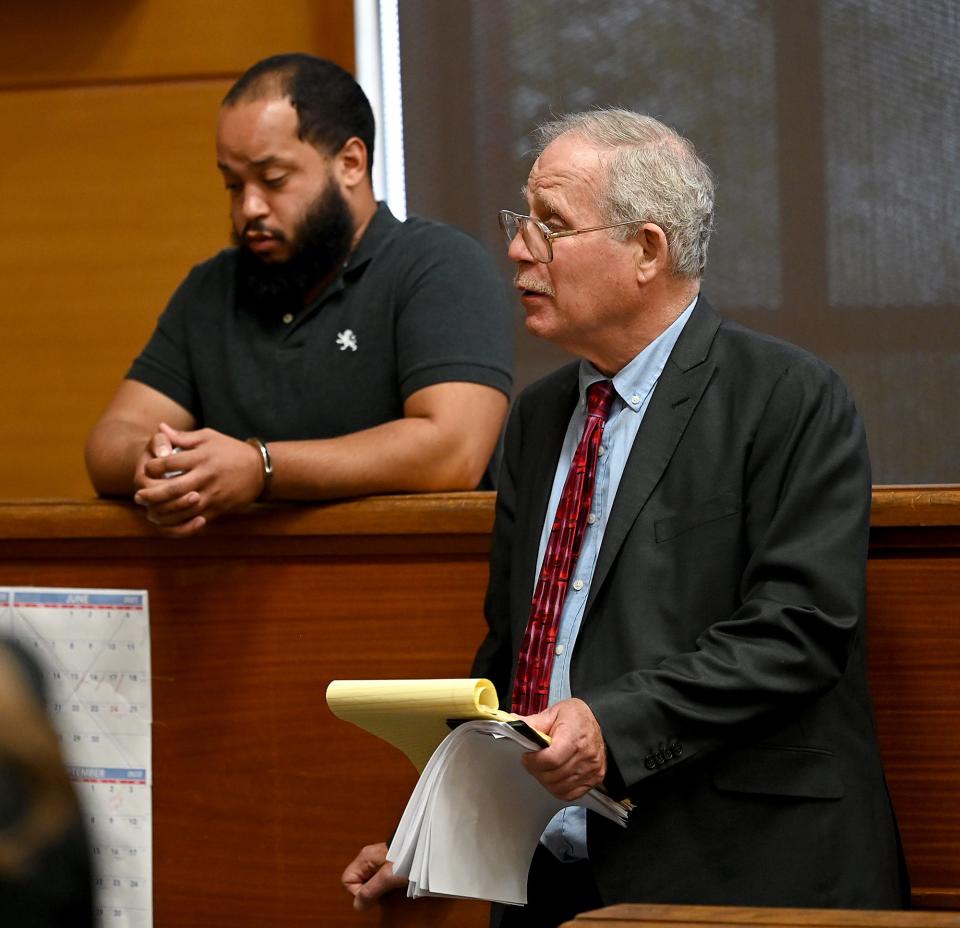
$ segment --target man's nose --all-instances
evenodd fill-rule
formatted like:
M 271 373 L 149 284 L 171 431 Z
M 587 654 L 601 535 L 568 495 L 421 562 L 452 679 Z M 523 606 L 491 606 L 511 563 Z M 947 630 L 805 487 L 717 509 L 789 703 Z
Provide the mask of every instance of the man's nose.
M 510 260 L 516 263 L 530 263 L 535 261 L 529 250 L 519 227 L 517 231 L 509 243 L 507 255 Z
M 269 208 L 265 198 L 262 194 L 256 187 L 251 185 L 245 188 L 241 205 L 241 209 L 244 220 L 248 221 L 266 216 L 269 212 Z

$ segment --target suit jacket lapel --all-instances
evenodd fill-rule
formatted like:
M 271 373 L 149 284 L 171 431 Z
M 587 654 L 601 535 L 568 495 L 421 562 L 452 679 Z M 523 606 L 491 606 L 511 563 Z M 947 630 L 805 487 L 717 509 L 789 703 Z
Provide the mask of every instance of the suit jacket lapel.
M 519 563 L 525 567 L 522 585 L 515 587 L 523 596 L 515 611 L 515 620 L 526 624 L 536 582 L 536 567 L 542 530 L 563 442 L 570 418 L 579 396 L 578 364 L 572 364 L 558 372 L 562 378 L 555 389 L 536 401 L 536 417 L 532 420 L 529 439 L 525 436 L 523 443 L 525 459 L 521 464 L 522 477 L 518 487 L 518 507 L 522 512 L 517 519 Z
M 714 337 L 722 320 L 701 296 L 676 345 L 659 380 L 627 461 L 602 541 L 586 607 L 589 611 L 629 531 L 666 468 L 712 375 L 715 365 L 708 357 Z

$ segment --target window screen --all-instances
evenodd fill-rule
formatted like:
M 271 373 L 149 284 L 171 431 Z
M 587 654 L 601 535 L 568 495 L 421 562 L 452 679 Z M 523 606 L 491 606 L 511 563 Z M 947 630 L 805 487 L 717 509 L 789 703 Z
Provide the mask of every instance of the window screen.
M 960 482 L 957 465 L 960 376 L 960 157 L 960 7 L 952 0 L 504 0 L 402 0 L 400 14 L 408 209 L 457 224 L 485 242 L 512 275 L 496 222 L 497 209 L 522 207 L 520 192 L 532 159 L 530 129 L 550 116 L 600 105 L 623 106 L 655 115 L 691 138 L 717 177 L 717 220 L 702 291 L 727 317 L 802 345 L 834 364 L 851 387 L 866 421 L 876 483 Z M 568 359 L 561 351 L 522 333 L 518 340 L 518 387 Z

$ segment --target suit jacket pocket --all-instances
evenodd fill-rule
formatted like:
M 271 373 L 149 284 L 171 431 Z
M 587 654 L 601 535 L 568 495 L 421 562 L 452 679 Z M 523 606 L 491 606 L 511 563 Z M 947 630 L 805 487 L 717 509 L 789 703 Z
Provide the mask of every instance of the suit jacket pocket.
M 823 799 L 841 799 L 844 794 L 844 786 L 837 757 L 829 751 L 812 748 L 768 745 L 736 750 L 719 760 L 714 768 L 713 783 L 720 791 L 800 798 Z
M 739 496 L 733 491 L 729 491 L 683 510 L 675 515 L 657 520 L 655 524 L 655 538 L 658 543 L 664 542 L 700 525 L 720 519 L 738 512 L 740 508 Z

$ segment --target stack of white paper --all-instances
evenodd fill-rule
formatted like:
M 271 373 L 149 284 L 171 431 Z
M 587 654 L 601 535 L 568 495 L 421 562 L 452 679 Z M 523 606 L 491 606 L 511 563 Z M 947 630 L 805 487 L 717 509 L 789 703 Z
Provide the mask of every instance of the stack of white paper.
M 482 720 L 463 723 L 444 739 L 425 766 L 405 810 L 388 852 L 395 873 L 409 878 L 408 897 L 439 895 L 472 898 L 524 905 L 528 871 L 538 840 L 549 820 L 565 805 L 581 805 L 625 826 L 629 808 L 594 790 L 570 804 L 554 798 L 520 763 L 521 754 L 541 747 L 503 722 Z

